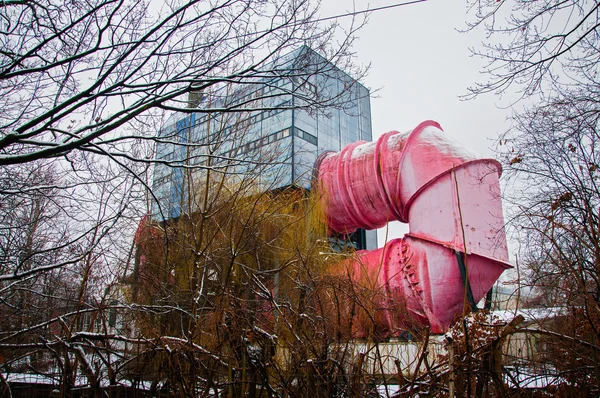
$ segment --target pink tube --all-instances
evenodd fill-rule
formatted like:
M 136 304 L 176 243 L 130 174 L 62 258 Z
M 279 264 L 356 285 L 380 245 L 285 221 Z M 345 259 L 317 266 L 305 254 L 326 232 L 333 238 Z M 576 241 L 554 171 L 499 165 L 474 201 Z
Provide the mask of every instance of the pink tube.
M 377 142 L 357 142 L 349 145 L 340 152 L 322 156 L 317 165 L 318 186 L 323 195 L 330 228 L 341 233 L 348 233 L 360 228 L 371 229 L 383 227 L 390 221 L 398 220 L 409 223 L 410 232 L 404 238 L 389 242 L 384 248 L 370 252 L 359 252 L 355 268 L 378 273 L 380 286 L 385 289 L 388 303 L 403 301 L 411 317 L 429 325 L 433 333 L 444 333 L 456 315 L 461 313 L 465 304 L 465 287 L 457 261 L 456 252 L 467 253 L 466 260 L 467 272 L 475 302 L 479 301 L 493 285 L 503 271 L 509 267 L 499 186 L 500 164 L 492 159 L 480 159 L 465 150 L 444 133 L 436 122 L 426 120 L 409 133 L 392 132 L 382 135 Z M 388 313 L 386 326 L 392 335 L 400 328 L 401 319 Z

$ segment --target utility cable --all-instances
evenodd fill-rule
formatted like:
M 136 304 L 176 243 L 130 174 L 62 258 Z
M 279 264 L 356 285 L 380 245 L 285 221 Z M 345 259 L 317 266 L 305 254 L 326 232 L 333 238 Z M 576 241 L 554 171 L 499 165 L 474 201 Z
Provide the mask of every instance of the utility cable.
M 374 8 L 351 12 L 346 13 L 317 19 L 310 22 L 319 22 L 351 16 L 385 10 L 419 3 L 425 2 L 428 0 L 415 0 L 407 2 L 393 4 Z

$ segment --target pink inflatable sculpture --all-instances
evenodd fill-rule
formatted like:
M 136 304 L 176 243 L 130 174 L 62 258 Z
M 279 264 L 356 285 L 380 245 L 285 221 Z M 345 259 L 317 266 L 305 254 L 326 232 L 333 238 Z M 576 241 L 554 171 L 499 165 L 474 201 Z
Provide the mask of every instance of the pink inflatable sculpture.
M 442 131 L 438 123 L 426 120 L 409 133 L 390 132 L 383 135 L 375 142 L 360 141 L 346 146 L 341 152 L 324 154 L 318 159 L 316 167 L 318 186 L 323 194 L 330 229 L 340 233 L 349 233 L 359 228 L 371 229 L 383 227 L 390 221 L 398 220 L 409 224 L 410 232 L 402 238 L 390 241 L 380 250 L 358 252 L 354 268 L 359 272 L 370 272 L 377 275 L 378 284 L 384 290 L 388 301 L 403 301 L 412 319 L 430 326 L 432 333 L 444 333 L 455 317 L 463 311 L 465 304 L 473 306 L 487 293 L 504 270 L 509 268 L 499 183 L 502 166 L 494 159 L 481 159 L 465 150 Z M 390 331 L 398 330 L 401 319 L 388 311 L 385 316 L 386 329 Z

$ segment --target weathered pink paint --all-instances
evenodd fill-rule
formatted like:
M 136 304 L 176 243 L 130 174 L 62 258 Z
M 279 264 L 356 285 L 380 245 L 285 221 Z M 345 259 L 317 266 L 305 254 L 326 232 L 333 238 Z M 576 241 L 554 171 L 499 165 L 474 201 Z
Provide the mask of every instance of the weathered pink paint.
M 383 227 L 390 221 L 408 222 L 410 231 L 404 238 L 391 241 L 382 249 L 358 252 L 355 268 L 358 272 L 366 272 L 378 275 L 378 284 L 384 289 L 389 301 L 404 301 L 413 318 L 429 325 L 433 333 L 444 333 L 456 315 L 461 313 L 465 304 L 465 288 L 456 259 L 456 251 L 466 253 L 468 275 L 475 302 L 479 301 L 493 285 L 503 271 L 509 268 L 499 183 L 502 166 L 494 159 L 481 159 L 467 151 L 445 134 L 436 122 L 426 120 L 409 133 L 389 132 L 370 144 L 362 141 L 348 145 L 341 152 L 322 155 L 317 164 L 318 187 L 323 192 L 330 229 L 346 234 L 360 228 L 371 229 Z M 392 335 L 402 320 L 387 312 L 384 326 Z

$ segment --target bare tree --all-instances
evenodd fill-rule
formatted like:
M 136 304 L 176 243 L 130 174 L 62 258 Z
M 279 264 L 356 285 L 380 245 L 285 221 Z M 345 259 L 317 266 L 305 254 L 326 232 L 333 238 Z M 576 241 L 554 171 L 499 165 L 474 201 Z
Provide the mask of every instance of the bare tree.
M 114 175 L 110 167 L 89 163 L 94 158 L 90 155 L 78 159 L 70 156 L 69 168 L 65 169 L 63 163 L 55 161 L 39 161 L 3 167 L 11 174 L 6 174 L 0 189 L 0 240 L 2 272 L 3 277 L 0 283 L 0 312 L 2 319 L 0 330 L 0 352 L 5 360 L 2 369 L 3 375 L 20 372 L 58 375 L 64 393 L 75 384 L 77 374 L 89 374 L 90 385 L 97 386 L 99 380 L 93 366 L 87 360 L 80 346 L 72 345 L 70 340 L 80 332 L 107 332 L 110 296 L 106 290 L 118 278 L 108 266 L 117 266 L 117 259 L 122 257 L 123 236 L 127 236 L 126 219 L 131 213 L 137 190 L 132 188 L 132 175 Z
M 594 389 L 598 389 L 598 377 L 594 365 L 597 351 L 586 348 L 586 344 L 597 344 L 600 318 L 599 296 L 600 292 L 600 242 L 598 232 L 600 197 L 598 186 L 598 110 L 596 102 L 587 91 L 572 90 L 544 104 L 531 108 L 514 117 L 514 130 L 500 138 L 498 148 L 503 158 L 510 181 L 506 195 L 512 200 L 513 210 L 512 223 L 522 247 L 521 262 L 526 268 L 526 281 L 537 296 L 535 304 L 545 307 L 559 306 L 568 309 L 569 317 L 568 327 L 559 331 L 566 336 L 560 351 L 568 352 L 568 361 L 561 355 L 554 358 L 556 366 L 564 370 L 571 380 Z M 594 373 L 593 382 L 578 371 L 587 367 L 586 374 Z M 566 363 L 573 365 L 578 361 L 577 367 L 565 367 Z
M 548 322 L 538 327 L 553 337 L 547 342 L 555 348 L 546 358 L 575 389 L 599 391 L 599 375 L 596 365 L 598 352 L 597 348 L 600 314 L 600 246 L 598 226 L 600 214 L 600 192 L 598 188 L 599 112 L 598 99 L 600 85 L 597 77 L 600 18 L 598 1 L 567 1 L 522 2 L 516 1 L 469 1 L 475 20 L 470 29 L 483 29 L 489 36 L 484 47 L 474 51 L 490 61 L 486 70 L 489 80 L 471 88 L 472 96 L 490 92 L 502 93 L 510 87 L 520 90 L 529 102 L 512 116 L 510 129 L 497 140 L 497 152 L 503 161 L 506 180 L 505 198 L 510 205 L 510 223 L 515 239 L 521 245 L 520 264 L 524 271 L 522 280 L 531 286 L 536 296 L 529 304 L 545 307 L 562 307 L 566 322 Z
M 68 196 L 77 191 L 74 186 L 84 187 L 80 202 L 89 201 L 89 214 L 77 216 L 91 221 L 97 213 L 92 203 L 103 198 L 91 198 L 100 191 L 94 187 L 94 179 L 109 181 L 120 170 L 148 189 L 155 156 L 154 146 L 170 142 L 182 148 L 179 155 L 159 162 L 167 166 L 208 169 L 206 162 L 189 163 L 190 156 L 205 157 L 211 153 L 190 154 L 211 144 L 180 141 L 175 133 L 157 136 L 166 109 L 200 114 L 247 112 L 282 107 L 315 107 L 319 105 L 343 105 L 348 90 L 333 93 L 322 87 L 307 91 L 302 84 L 315 74 L 326 74 L 340 63 L 350 72 L 349 48 L 354 26 L 337 47 L 329 45 L 336 34 L 335 24 L 324 25 L 315 19 L 315 10 L 307 0 L 276 1 L 230 0 L 208 4 L 204 2 L 163 3 L 128 1 L 72 3 L 51 1 L 39 3 L 5 2 L 0 8 L 0 17 L 5 25 L 0 37 L 0 105 L 3 110 L 0 120 L 0 165 L 3 174 L 10 175 L 10 165 L 26 164 L 43 159 L 55 159 L 62 174 L 70 171 L 76 181 L 61 180 L 56 185 L 56 196 Z M 269 91 L 251 99 L 240 96 L 233 102 L 230 96 L 235 87 L 269 86 L 270 79 L 283 78 L 299 82 L 288 90 Z M 288 59 L 287 52 L 305 43 L 322 52 L 327 58 Z M 105 230 L 111 217 L 124 217 L 118 206 L 110 206 L 111 216 L 105 211 L 101 231 Z M 95 233 L 96 226 L 88 224 L 77 233 L 69 232 L 73 240 Z M 292 92 L 299 101 L 283 105 L 269 100 Z M 82 254 L 71 259 L 44 265 L 51 268 L 83 258 Z M 19 271 L 1 275 L 4 280 L 26 277 Z M 100 171 L 103 165 L 110 166 L 110 172 Z M 13 264 L 12 270 L 21 269 Z
M 556 0 L 537 2 L 525 2 L 517 0 L 468 0 L 467 3 L 473 19 L 468 23 L 468 30 L 481 31 L 486 34 L 487 39 L 480 48 L 474 48 L 473 53 L 487 60 L 488 64 L 483 72 L 490 79 L 474 85 L 470 90 L 472 97 L 483 93 L 504 92 L 509 86 L 522 91 L 523 96 L 535 96 L 541 94 L 550 94 L 557 85 L 597 84 L 597 74 L 600 20 L 599 5 L 597 1 L 579 0 Z
M 136 322 L 143 337 L 137 357 L 125 370 L 125 374 L 137 375 L 178 393 L 186 394 L 192 391 L 224 391 L 229 395 L 270 396 L 282 393 L 297 396 L 309 393 L 330 396 L 368 388 L 368 373 L 351 384 L 350 376 L 356 366 L 356 354 L 348 345 L 358 317 L 366 324 L 375 316 L 378 293 L 358 284 L 343 272 L 331 273 L 332 265 L 348 260 L 348 254 L 333 253 L 329 246 L 324 214 L 313 194 L 298 186 L 285 189 L 268 189 L 278 186 L 277 177 L 265 179 L 264 175 L 286 161 L 279 153 L 265 151 L 258 148 L 246 154 L 246 162 L 218 156 L 211 160 L 220 169 L 208 170 L 193 175 L 188 205 L 179 217 L 165 222 L 148 221 L 140 226 L 137 235 L 138 252 L 135 272 L 131 276 L 131 298 L 137 313 Z M 160 338 L 159 346 L 146 343 Z M 215 140 L 226 146 L 225 140 Z
M 347 40 L 338 48 L 326 50 L 336 31 L 331 25 L 323 26 L 313 20 L 315 11 L 308 1 L 258 2 L 250 0 L 231 0 L 211 3 L 199 2 L 170 2 L 165 4 L 152 2 L 120 1 L 75 3 L 50 1 L 39 3 L 3 2 L 1 16 L 7 28 L 3 30 L 0 74 L 3 114 L 0 120 L 0 165 L 25 163 L 34 159 L 63 156 L 73 150 L 109 154 L 116 157 L 130 155 L 125 144 L 136 138 L 151 139 L 156 129 L 141 131 L 134 121 L 147 121 L 149 109 L 156 108 L 208 112 L 215 111 L 204 107 L 189 109 L 186 93 L 204 91 L 226 84 L 262 84 L 264 79 L 282 74 L 304 77 L 317 71 L 302 65 L 281 64 L 283 54 L 304 43 L 322 51 L 332 64 L 347 61 Z M 249 103 L 240 101 L 217 111 L 244 109 Z M 317 97 L 304 95 L 305 99 L 315 104 Z M 321 100 L 331 103 L 337 99 L 323 96 Z
M 208 174 L 224 176 L 235 154 L 215 152 L 222 140 L 215 134 L 202 143 L 181 141 L 176 133 L 157 134 L 168 110 L 198 115 L 240 115 L 286 107 L 318 109 L 320 105 L 343 106 L 350 88 L 335 92 L 311 83 L 313 75 L 330 73 L 337 65 L 356 75 L 362 72 L 352 67 L 349 49 L 357 24 L 340 36 L 336 24 L 317 20 L 316 9 L 308 0 L 270 1 L 238 0 L 178 2 L 101 1 L 83 2 L 49 0 L 40 2 L 11 1 L 0 4 L 0 185 L 0 312 L 3 317 L 0 346 L 9 366 L 30 366 L 34 353 L 44 351 L 58 367 L 68 389 L 78 372 L 87 375 L 90 385 L 97 386 L 102 373 L 114 383 L 127 346 L 142 341 L 111 325 L 112 314 L 133 309 L 123 304 L 127 289 L 114 288 L 134 268 L 132 236 L 140 218 L 147 213 L 154 194 L 150 189 L 155 163 L 189 174 L 191 182 Z M 270 87 L 274 79 L 293 81 L 290 89 L 266 90 L 251 98 L 229 95 L 253 87 Z M 312 57 L 290 59 L 286 54 L 302 45 L 308 45 L 325 57 L 316 62 Z M 194 274 L 198 268 L 190 267 L 190 291 L 203 292 L 209 274 Z M 180 148 L 177 157 L 155 160 L 155 148 L 168 142 Z M 295 104 L 274 102 L 273 98 L 294 94 Z M 210 218 L 217 209 L 202 209 L 201 218 Z M 236 175 L 249 174 L 238 161 Z M 201 205 L 202 199 L 190 196 L 189 200 Z M 189 204 L 187 216 L 198 209 Z M 247 164 L 261 163 L 248 159 Z

